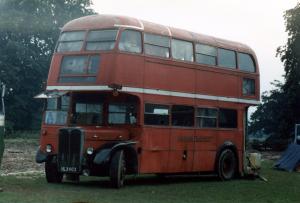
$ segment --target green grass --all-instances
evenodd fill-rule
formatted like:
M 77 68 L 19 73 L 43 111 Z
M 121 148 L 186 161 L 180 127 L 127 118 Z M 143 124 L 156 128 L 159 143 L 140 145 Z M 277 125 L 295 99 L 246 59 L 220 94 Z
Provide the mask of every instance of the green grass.
M 300 202 L 300 173 L 290 173 L 271 169 L 272 162 L 264 162 L 262 171 L 262 175 L 268 179 L 268 182 L 264 182 L 258 179 L 254 180 L 239 179 L 226 182 L 219 182 L 216 178 L 198 177 L 173 177 L 162 180 L 154 176 L 148 176 L 130 177 L 125 188 L 118 190 L 109 188 L 109 183 L 107 178 L 92 178 L 90 177 L 82 178 L 79 183 L 47 184 L 43 176 L 37 175 L 18 177 L 0 177 L 0 185 L 4 188 L 4 192 L 0 193 L 0 202 L 11 203 L 25 203 L 29 202 L 44 203 L 73 203 L 77 202 L 100 203 L 123 202 L 121 203 L 134 202 L 161 202 L 165 203 L 214 202 L 256 202 L 273 203 L 282 202 L 286 203 L 291 202 Z

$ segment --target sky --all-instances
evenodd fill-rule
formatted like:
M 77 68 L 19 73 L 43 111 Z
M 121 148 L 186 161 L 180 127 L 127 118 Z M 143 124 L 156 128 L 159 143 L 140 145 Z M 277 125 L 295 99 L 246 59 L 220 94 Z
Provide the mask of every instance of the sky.
M 260 69 L 261 92 L 270 90 L 274 87 L 270 83 L 275 80 L 283 81 L 284 69 L 279 57 L 276 57 L 276 49 L 286 43 L 288 36 L 285 30 L 284 11 L 295 7 L 300 0 L 205 0 L 112 0 L 93 0 L 93 9 L 100 14 L 112 14 L 129 16 L 156 23 L 200 33 L 243 43 L 251 47 L 256 53 Z

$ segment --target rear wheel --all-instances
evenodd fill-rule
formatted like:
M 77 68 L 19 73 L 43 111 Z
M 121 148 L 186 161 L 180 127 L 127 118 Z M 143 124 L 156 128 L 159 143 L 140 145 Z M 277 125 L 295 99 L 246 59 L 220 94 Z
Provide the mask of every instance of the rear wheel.
M 234 153 L 231 149 L 226 149 L 222 151 L 218 159 L 218 164 L 217 169 L 218 175 L 221 180 L 229 180 L 233 178 L 234 178 L 236 171 L 237 165 L 237 161 L 236 157 Z
M 61 183 L 63 178 L 63 173 L 60 173 L 57 168 L 57 165 L 56 164 L 51 162 L 52 161 L 47 161 L 45 164 L 45 169 L 46 179 L 48 183 Z
M 124 186 L 125 177 L 126 171 L 126 164 L 124 152 L 123 150 L 119 150 L 114 153 L 111 159 L 110 168 L 110 179 L 112 187 L 116 188 L 120 188 Z

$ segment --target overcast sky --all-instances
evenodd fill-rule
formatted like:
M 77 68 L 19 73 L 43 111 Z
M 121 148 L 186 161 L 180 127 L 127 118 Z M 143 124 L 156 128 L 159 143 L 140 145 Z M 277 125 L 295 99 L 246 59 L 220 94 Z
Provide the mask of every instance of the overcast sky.
M 272 89 L 271 83 L 274 79 L 282 81 L 283 69 L 283 65 L 278 57 L 275 56 L 277 47 L 285 44 L 287 37 L 285 30 L 283 15 L 285 10 L 295 7 L 299 1 L 295 0 L 204 0 L 113 0 L 93 0 L 93 9 L 100 14 L 112 14 L 129 16 L 161 24 L 184 29 L 195 32 L 214 36 L 244 43 L 250 46 L 256 52 L 260 66 L 261 82 L 261 92 Z

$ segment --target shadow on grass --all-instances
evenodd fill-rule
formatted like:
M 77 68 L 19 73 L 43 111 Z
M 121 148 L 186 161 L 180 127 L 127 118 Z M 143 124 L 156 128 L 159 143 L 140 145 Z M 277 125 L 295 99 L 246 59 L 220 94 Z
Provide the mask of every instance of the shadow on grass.
M 140 176 L 127 176 L 125 182 L 125 186 L 135 187 L 146 186 L 150 186 L 167 185 L 185 183 L 210 182 L 216 182 L 220 181 L 216 175 L 207 175 L 203 176 L 195 175 L 173 175 L 164 177 L 160 176 L 152 175 L 142 175 Z M 89 177 L 85 178 L 84 176 L 80 182 L 64 181 L 63 183 L 64 185 L 75 186 L 90 188 L 96 188 L 111 189 L 111 187 L 110 182 L 108 177 L 106 178 Z

